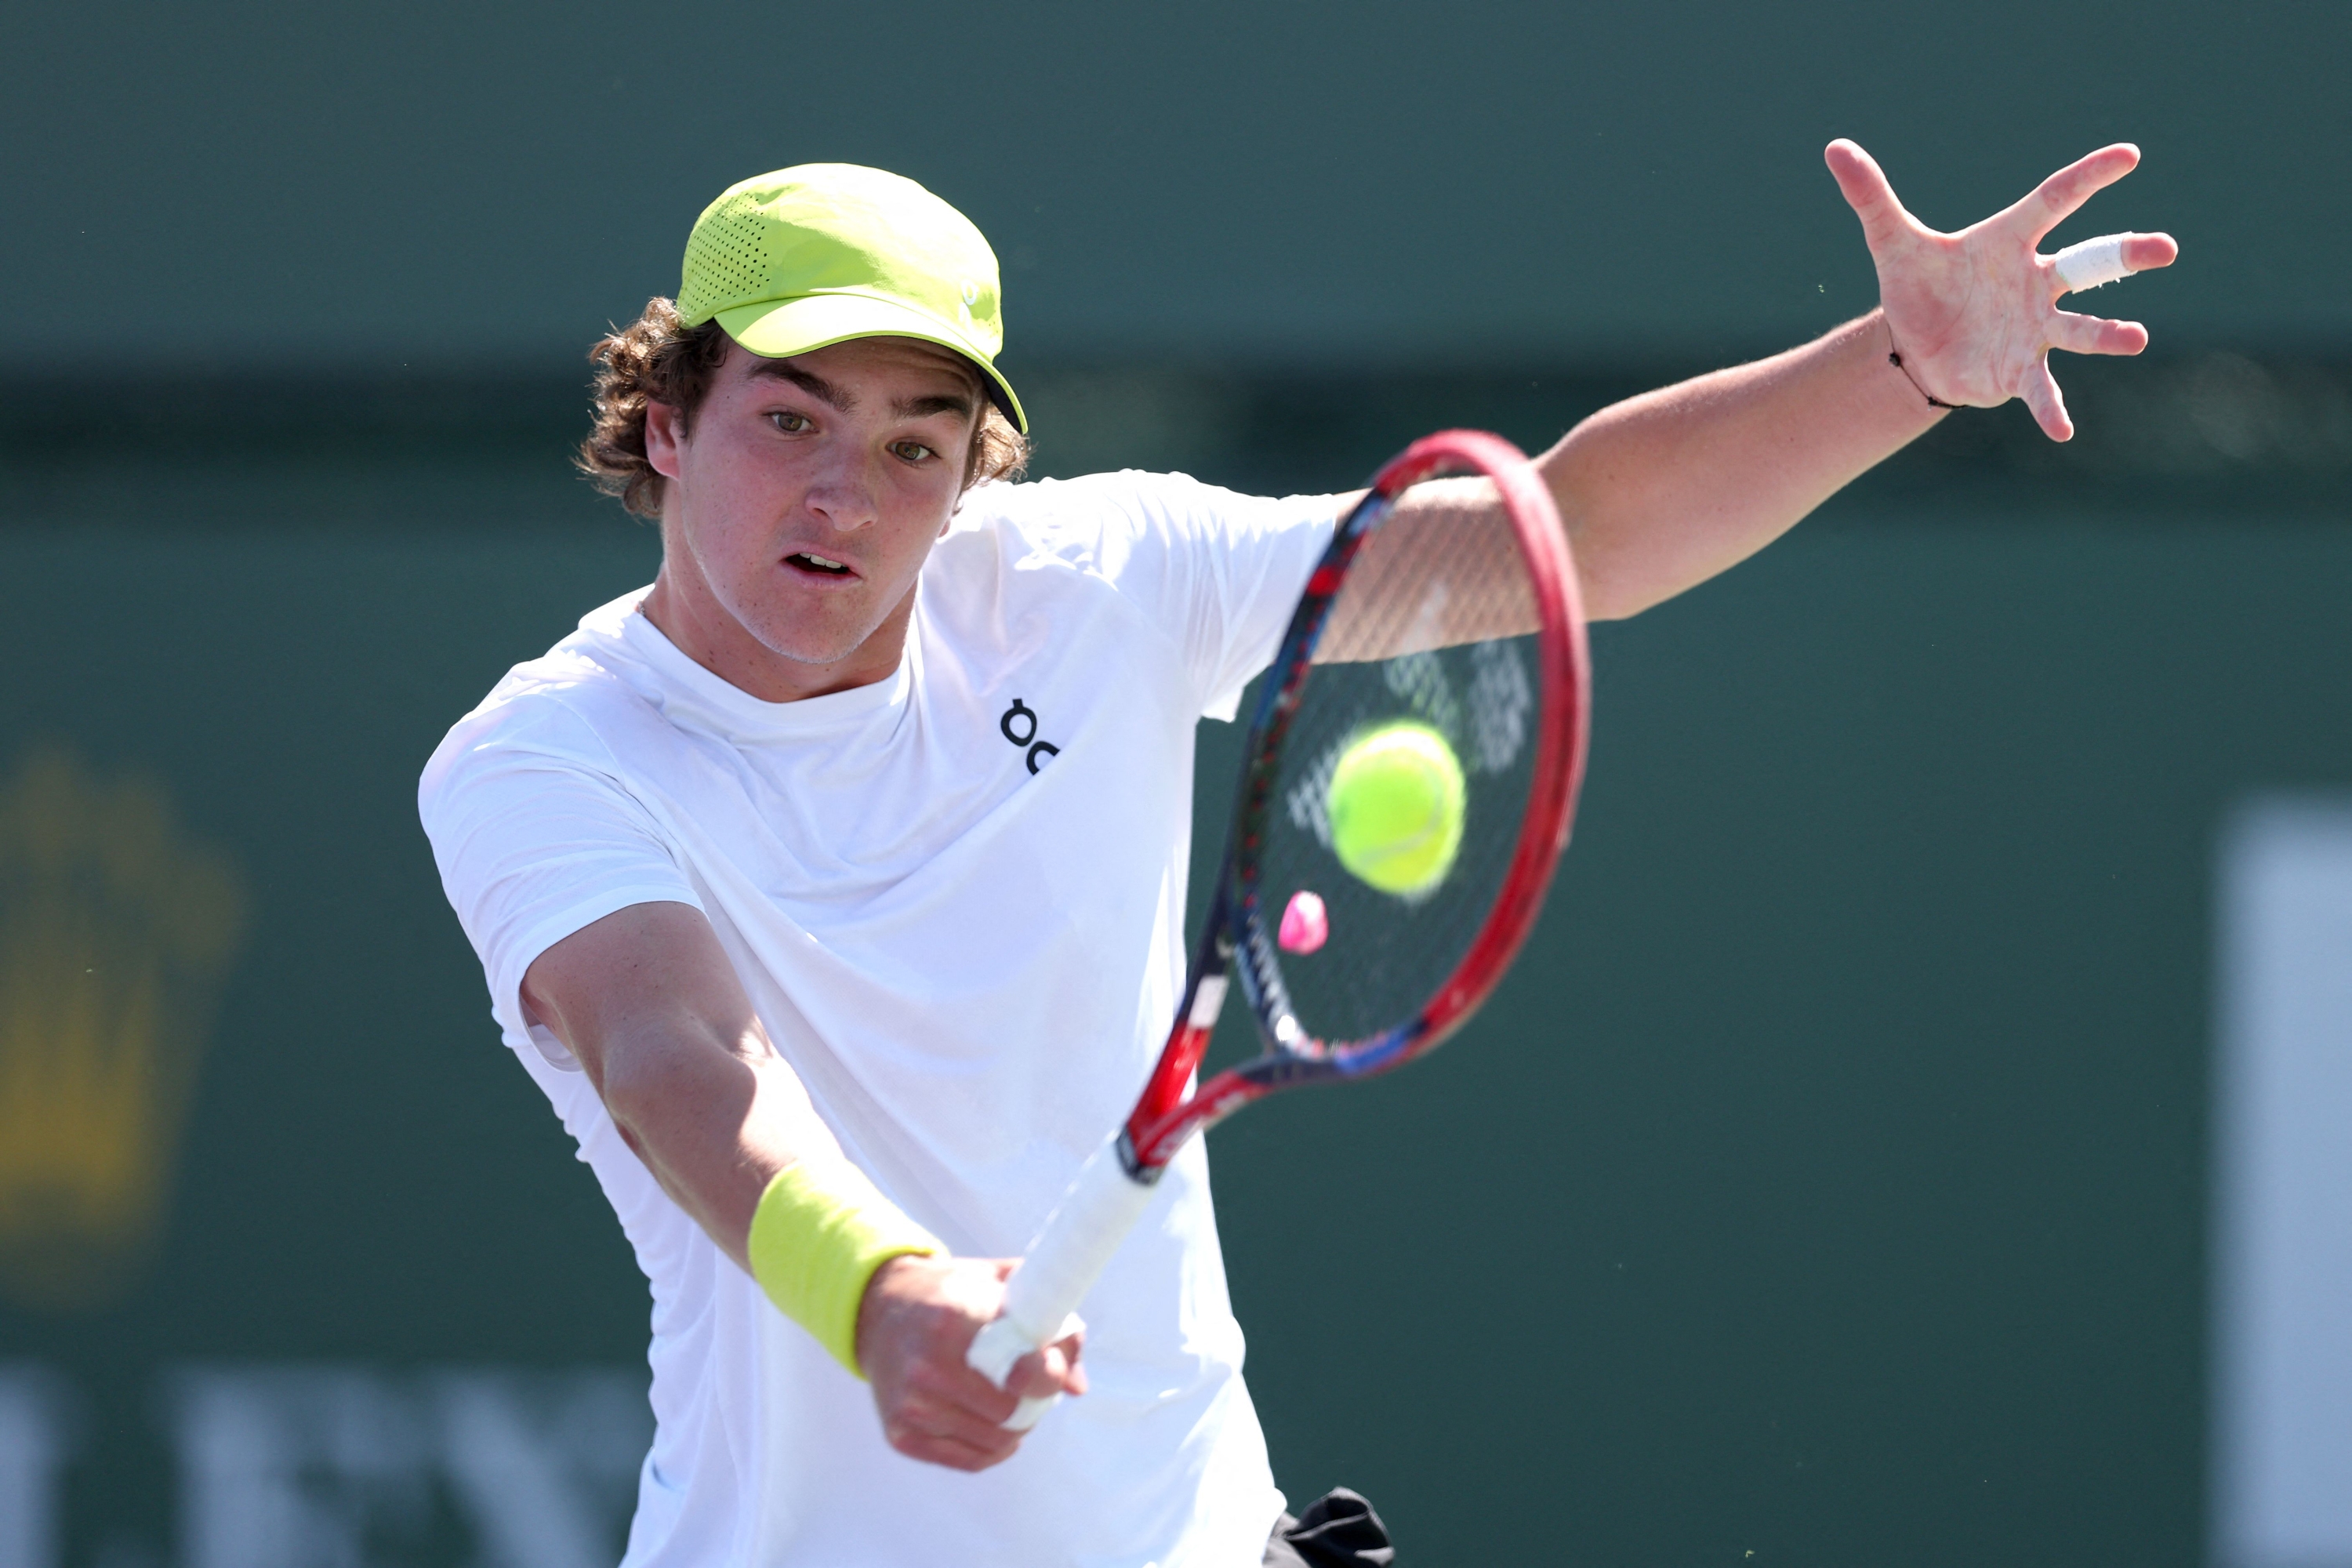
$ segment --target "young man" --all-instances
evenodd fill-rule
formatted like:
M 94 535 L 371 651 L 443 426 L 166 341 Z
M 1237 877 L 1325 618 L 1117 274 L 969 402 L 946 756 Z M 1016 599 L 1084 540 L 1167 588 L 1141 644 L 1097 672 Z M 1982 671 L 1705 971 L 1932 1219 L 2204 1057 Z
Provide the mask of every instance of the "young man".
M 1026 422 L 1003 374 L 996 262 L 967 220 L 908 181 L 849 165 L 811 165 L 758 177 L 723 194 L 694 227 L 678 297 L 600 344 L 599 419 L 584 463 L 663 531 L 660 575 L 509 677 L 450 733 L 425 770 L 420 805 L 451 900 L 483 960 L 504 1037 L 554 1103 L 605 1189 L 652 1284 L 655 1443 L 644 1470 L 628 1564 L 1250 1564 L 1319 1549 L 1269 1540 L 1283 1509 L 1239 1369 L 1200 1143 L 1181 1156 L 1087 1304 L 1093 1330 L 1030 1357 L 1000 1391 L 963 1363 L 1022 1244 L 1132 1097 L 1158 1050 L 1180 983 L 1193 730 L 1261 668 L 1347 497 L 1247 499 L 1171 475 L 1016 484 Z M 1543 456 L 1594 616 L 1630 616 L 1739 561 L 1952 408 L 2023 397 L 2054 439 L 2071 434 L 2046 350 L 2137 353 L 2143 329 L 2057 311 L 2067 287 L 2171 261 L 2165 236 L 2129 236 L 2038 257 L 2041 235 L 2137 161 L 2128 146 L 2092 153 L 2003 214 L 1953 237 L 1919 226 L 1858 146 L 1827 154 L 1878 263 L 1883 307 L 1807 346 L 1604 409 Z M 1079 1394 L 1024 1437 L 1002 1427 L 1017 1394 Z M 1391 525 L 1443 534 L 1454 496 L 1409 501 Z

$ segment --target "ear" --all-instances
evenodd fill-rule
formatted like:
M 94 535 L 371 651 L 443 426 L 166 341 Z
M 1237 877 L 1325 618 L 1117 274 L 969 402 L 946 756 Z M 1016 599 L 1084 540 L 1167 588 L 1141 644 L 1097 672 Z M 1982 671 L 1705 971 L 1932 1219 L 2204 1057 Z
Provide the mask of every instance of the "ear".
M 645 446 L 648 463 L 656 472 L 667 479 L 676 480 L 680 477 L 680 457 L 688 437 L 683 411 L 673 405 L 649 399 L 646 405 L 645 421 Z

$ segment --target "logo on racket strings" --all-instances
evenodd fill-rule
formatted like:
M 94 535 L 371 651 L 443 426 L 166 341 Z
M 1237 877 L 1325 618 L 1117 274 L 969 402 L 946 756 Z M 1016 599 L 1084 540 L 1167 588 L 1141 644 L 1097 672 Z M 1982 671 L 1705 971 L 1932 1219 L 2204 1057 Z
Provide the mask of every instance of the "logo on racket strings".
M 1492 641 L 1473 645 L 1469 650 L 1472 672 L 1466 701 L 1471 761 L 1474 767 L 1490 773 L 1506 772 L 1517 759 L 1528 740 L 1536 701 L 1533 684 L 1516 647 L 1508 642 Z

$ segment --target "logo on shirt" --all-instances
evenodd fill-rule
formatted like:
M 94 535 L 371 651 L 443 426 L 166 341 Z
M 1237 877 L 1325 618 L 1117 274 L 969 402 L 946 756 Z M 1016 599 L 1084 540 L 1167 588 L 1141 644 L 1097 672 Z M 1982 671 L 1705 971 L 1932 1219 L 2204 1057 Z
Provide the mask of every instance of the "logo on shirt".
M 1043 758 L 1058 755 L 1059 748 L 1051 742 L 1038 739 L 1039 715 L 1016 697 L 1000 721 L 1000 731 L 1009 742 L 1025 750 L 1027 768 L 1033 775 L 1038 773 Z

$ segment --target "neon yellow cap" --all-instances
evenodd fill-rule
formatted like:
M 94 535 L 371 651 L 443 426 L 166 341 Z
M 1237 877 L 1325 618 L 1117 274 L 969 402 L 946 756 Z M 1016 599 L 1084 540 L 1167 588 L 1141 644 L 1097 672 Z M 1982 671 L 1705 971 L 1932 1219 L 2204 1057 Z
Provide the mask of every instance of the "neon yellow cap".
M 1024 435 L 1028 427 L 1018 398 L 993 362 L 1003 344 L 999 266 L 992 251 L 970 219 L 910 179 L 859 165 L 818 163 L 790 167 L 738 183 L 703 210 L 688 238 L 677 304 L 682 322 L 691 328 L 716 318 L 732 340 L 762 357 L 785 358 L 858 337 L 903 336 L 936 344 L 967 358 L 985 374 L 992 399 Z

